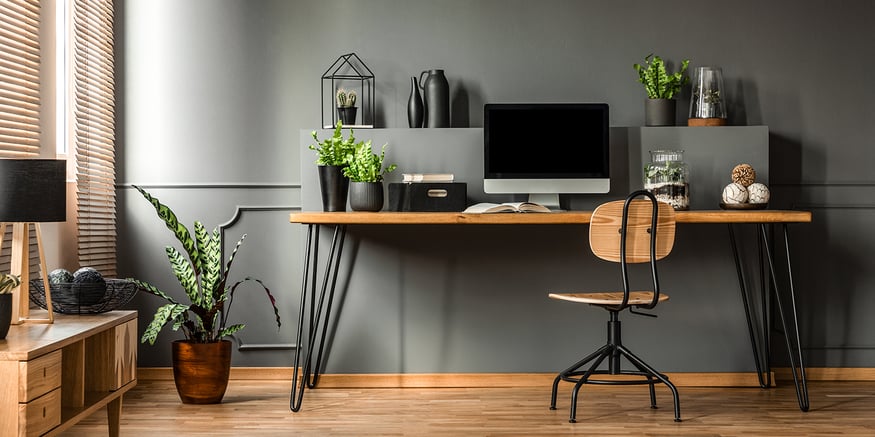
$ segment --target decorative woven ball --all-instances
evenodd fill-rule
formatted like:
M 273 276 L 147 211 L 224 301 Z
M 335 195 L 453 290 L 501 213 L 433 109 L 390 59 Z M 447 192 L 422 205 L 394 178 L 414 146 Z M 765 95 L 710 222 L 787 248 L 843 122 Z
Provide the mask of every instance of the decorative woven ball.
M 66 269 L 61 268 L 53 270 L 49 273 L 48 277 L 50 284 L 55 284 L 68 283 L 73 282 L 74 275 Z
M 748 201 L 753 204 L 763 204 L 768 203 L 770 197 L 770 192 L 769 188 L 765 185 L 761 183 L 754 183 L 747 187 L 748 193 Z
M 73 275 L 73 283 L 90 283 L 94 284 L 105 283 L 105 280 L 99 272 L 95 269 L 91 267 L 82 267 L 76 271 Z
M 754 169 L 748 164 L 739 164 L 733 168 L 731 176 L 732 181 L 741 185 L 747 187 L 754 183 L 756 178 L 756 173 Z
M 723 190 L 722 197 L 724 204 L 739 204 L 746 203 L 748 199 L 748 191 L 743 185 L 734 182 L 727 185 Z

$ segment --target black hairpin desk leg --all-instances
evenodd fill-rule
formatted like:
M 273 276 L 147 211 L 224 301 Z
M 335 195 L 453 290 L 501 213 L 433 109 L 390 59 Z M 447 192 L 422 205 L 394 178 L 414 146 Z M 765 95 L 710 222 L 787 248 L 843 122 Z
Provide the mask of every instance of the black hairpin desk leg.
M 299 315 L 290 401 L 290 408 L 294 413 L 300 410 L 305 388 L 315 388 L 322 365 L 324 347 L 335 291 L 339 266 L 346 232 L 346 225 L 339 225 L 335 227 L 329 252 L 325 265 L 321 286 L 317 297 L 318 255 L 319 240 L 319 225 L 308 224 Z M 313 359 L 313 353 L 316 348 L 317 338 L 319 342 L 315 363 Z M 301 353 L 305 354 L 305 361 L 301 362 Z M 308 320 L 305 339 L 305 319 Z M 309 312 L 307 298 L 310 294 Z
M 790 313 L 792 317 L 792 324 L 788 324 L 783 305 L 779 284 L 775 272 L 774 259 L 768 244 L 768 237 L 765 224 L 760 224 L 760 235 L 766 252 L 770 274 L 775 292 L 775 299 L 782 324 L 792 375 L 796 390 L 798 403 L 802 412 L 808 411 L 810 406 L 805 371 L 802 354 L 798 323 L 798 316 L 790 256 L 788 228 L 787 223 L 782 223 L 784 248 L 786 256 L 789 293 Z

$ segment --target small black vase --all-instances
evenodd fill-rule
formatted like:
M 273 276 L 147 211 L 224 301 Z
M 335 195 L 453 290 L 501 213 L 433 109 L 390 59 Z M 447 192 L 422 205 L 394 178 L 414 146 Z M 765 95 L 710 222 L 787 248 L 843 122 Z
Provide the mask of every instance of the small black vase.
M 424 109 L 422 97 L 420 93 L 416 77 L 411 77 L 411 90 L 408 102 L 408 120 L 410 128 L 421 128 L 423 124 Z
M 345 211 L 347 201 L 349 185 L 349 179 L 342 174 L 343 167 L 339 166 L 333 166 L 319 165 L 318 170 L 323 207 L 324 212 Z
M 340 120 L 344 126 L 350 126 L 355 124 L 357 112 L 357 107 L 338 107 L 337 109 Z
M 383 187 L 383 182 L 352 182 L 350 188 L 350 205 L 353 211 L 377 212 L 382 210 L 384 202 Z

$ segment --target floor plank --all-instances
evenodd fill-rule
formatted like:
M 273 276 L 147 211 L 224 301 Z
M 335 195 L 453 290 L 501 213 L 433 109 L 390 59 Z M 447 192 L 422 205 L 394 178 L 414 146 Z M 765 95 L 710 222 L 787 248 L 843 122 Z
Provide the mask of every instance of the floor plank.
M 811 412 L 799 411 L 792 383 L 773 389 L 684 387 L 680 392 L 683 423 L 674 423 L 670 393 L 662 387 L 657 392 L 660 409 L 650 410 L 646 387 L 584 387 L 578 409 L 578 424 L 568 423 L 570 384 L 562 384 L 557 411 L 548 410 L 550 388 L 490 388 L 316 389 L 306 393 L 302 411 L 291 413 L 288 407 L 289 382 L 251 380 L 231 382 L 222 404 L 201 406 L 180 404 L 172 381 L 142 381 L 125 396 L 121 421 L 121 435 L 126 436 L 184 435 L 234 436 L 277 435 L 330 436 L 557 436 L 561 435 L 720 436 L 875 436 L 875 382 L 810 382 Z M 83 436 L 106 435 L 106 415 L 101 412 L 71 428 L 64 436 Z

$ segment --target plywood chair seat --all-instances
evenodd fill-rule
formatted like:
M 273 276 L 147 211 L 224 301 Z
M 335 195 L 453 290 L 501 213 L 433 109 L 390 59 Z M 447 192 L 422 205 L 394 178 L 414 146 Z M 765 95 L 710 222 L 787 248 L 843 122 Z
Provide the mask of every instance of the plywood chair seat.
M 572 302 L 583 303 L 600 306 L 614 306 L 621 305 L 623 301 L 624 295 L 623 291 L 615 292 L 570 293 L 549 293 L 549 298 Z M 629 296 L 628 305 L 648 305 L 652 303 L 654 293 L 651 291 L 630 291 Z M 660 293 L 657 301 L 662 302 L 669 299 L 668 294 Z

